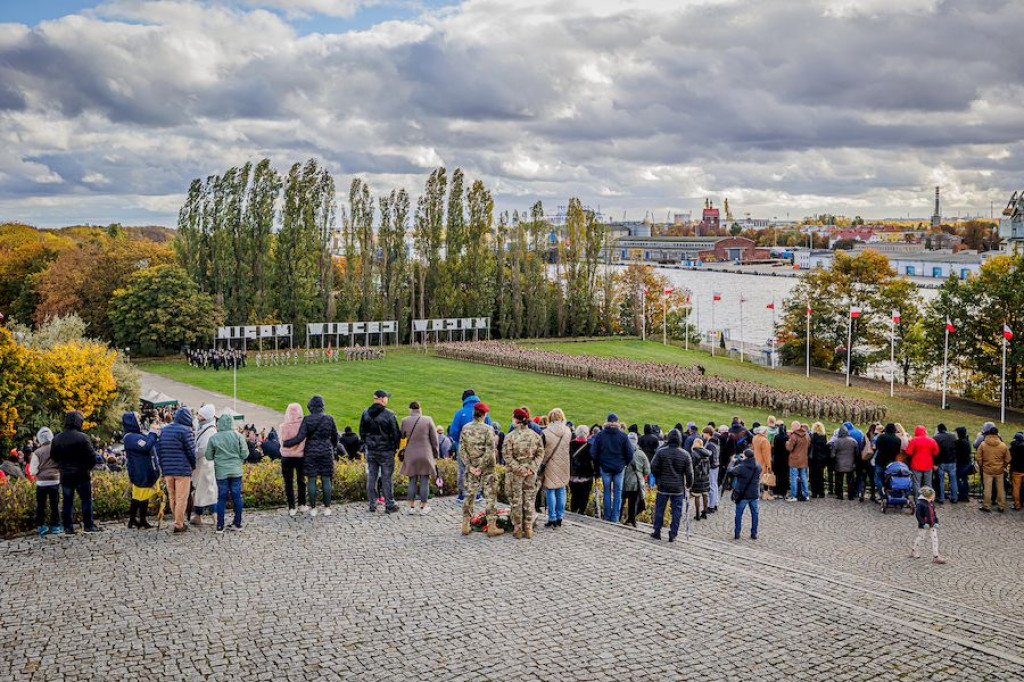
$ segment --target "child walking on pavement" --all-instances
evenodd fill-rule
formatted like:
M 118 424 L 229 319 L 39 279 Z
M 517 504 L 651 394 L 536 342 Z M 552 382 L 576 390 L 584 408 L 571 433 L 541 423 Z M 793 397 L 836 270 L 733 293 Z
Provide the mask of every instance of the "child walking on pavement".
M 930 533 L 933 555 L 933 563 L 940 564 L 945 564 L 946 560 L 940 556 L 937 531 L 938 520 L 934 505 L 935 492 L 932 488 L 925 486 L 920 488 L 915 508 L 915 513 L 918 524 L 918 530 L 913 543 L 911 554 L 911 558 L 919 558 L 919 545 Z

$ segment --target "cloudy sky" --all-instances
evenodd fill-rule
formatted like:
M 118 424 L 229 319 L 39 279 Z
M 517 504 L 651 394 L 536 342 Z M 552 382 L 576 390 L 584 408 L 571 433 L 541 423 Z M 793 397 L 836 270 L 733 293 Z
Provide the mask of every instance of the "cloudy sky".
M 404 185 L 415 197 L 432 167 L 442 164 L 488 183 L 500 209 L 524 208 L 540 198 L 550 211 L 574 194 L 614 219 L 699 209 L 705 196 L 729 199 L 736 215 L 794 217 L 825 211 L 870 217 L 930 215 L 933 186 L 942 185 L 945 214 L 987 213 L 1024 180 L 1024 3 L 1017 0 L 372 0 L 144 0 L 4 2 L 0 10 L 0 218 L 47 226 L 81 222 L 172 225 L 189 180 L 268 155 L 281 168 L 314 155 L 326 162 L 343 190 L 355 175 L 367 179 L 376 194 Z

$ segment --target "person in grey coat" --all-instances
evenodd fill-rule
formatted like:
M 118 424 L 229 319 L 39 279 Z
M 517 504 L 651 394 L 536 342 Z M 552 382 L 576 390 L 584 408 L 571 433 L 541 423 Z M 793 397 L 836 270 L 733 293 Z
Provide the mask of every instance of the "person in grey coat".
M 831 444 L 833 456 L 835 461 L 835 473 L 836 477 L 835 486 L 837 499 L 843 499 L 844 480 L 846 482 L 847 500 L 853 500 L 855 492 L 853 478 L 857 458 L 860 448 L 856 440 L 852 437 L 844 426 L 840 426 Z
M 432 418 L 422 414 L 420 403 L 414 400 L 409 406 L 410 415 L 403 419 L 400 425 L 401 438 L 407 440 L 399 473 L 409 478 L 408 493 L 409 506 L 407 514 L 416 514 L 416 499 L 420 500 L 420 514 L 430 513 L 428 502 L 430 479 L 436 477 L 436 460 L 439 455 L 439 445 L 436 427 Z

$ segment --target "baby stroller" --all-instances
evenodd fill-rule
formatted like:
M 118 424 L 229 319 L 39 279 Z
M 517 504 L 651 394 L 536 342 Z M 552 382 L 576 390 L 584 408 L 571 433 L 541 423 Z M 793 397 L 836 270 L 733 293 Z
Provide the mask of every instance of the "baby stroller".
M 913 495 L 913 483 L 910 470 L 904 463 L 894 462 L 887 466 L 884 472 L 883 491 L 881 509 L 885 514 L 888 507 L 900 509 L 910 506 Z

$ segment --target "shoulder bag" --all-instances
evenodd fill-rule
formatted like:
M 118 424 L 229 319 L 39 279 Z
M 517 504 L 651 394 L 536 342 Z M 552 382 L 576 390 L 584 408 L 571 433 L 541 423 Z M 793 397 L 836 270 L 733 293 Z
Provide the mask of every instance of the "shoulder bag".
M 409 441 L 414 433 L 417 426 L 422 417 L 418 417 L 412 428 L 408 437 L 400 439 L 400 446 L 397 454 L 399 461 L 404 462 L 405 456 L 405 451 Z

